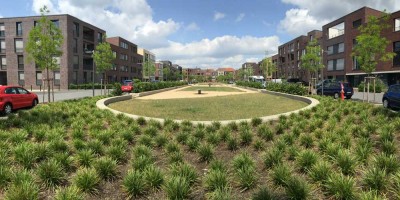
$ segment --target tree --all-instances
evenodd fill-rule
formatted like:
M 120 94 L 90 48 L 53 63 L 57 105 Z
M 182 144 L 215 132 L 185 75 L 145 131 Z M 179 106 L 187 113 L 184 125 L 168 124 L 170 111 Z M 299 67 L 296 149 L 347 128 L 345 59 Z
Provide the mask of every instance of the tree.
M 238 69 L 235 74 L 235 80 L 238 81 L 242 81 L 244 79 L 245 73 L 244 69 Z
M 254 72 L 254 70 L 252 66 L 251 67 L 247 67 L 245 71 L 245 75 L 246 75 L 248 81 L 249 81 L 249 77 L 252 76 L 253 76 Z
M 34 62 L 38 68 L 47 72 L 46 77 L 48 93 L 48 102 L 50 102 L 50 81 L 49 72 L 59 68 L 58 59 L 63 53 L 61 49 L 64 39 L 61 30 L 50 20 L 45 16 L 50 12 L 45 5 L 40 9 L 41 17 L 36 26 L 32 28 L 29 34 L 27 42 L 26 49 L 25 49 L 28 54 L 27 58 L 28 62 Z
M 317 40 L 312 40 L 307 44 L 306 48 L 306 52 L 305 54 L 301 56 L 301 68 L 302 68 L 308 71 L 308 74 L 312 81 L 314 79 L 314 75 L 316 78 L 319 70 L 324 68 L 324 66 L 322 62 L 321 49 L 320 45 Z M 312 85 L 310 80 L 309 87 L 309 91 L 312 91 L 314 85 L 313 83 Z
M 165 81 L 168 81 L 168 77 L 171 71 L 169 67 L 167 66 L 168 67 L 164 67 L 163 70 L 163 76 L 165 77 Z
M 143 74 L 146 78 L 147 75 L 149 81 L 150 81 L 150 77 L 153 76 L 154 76 L 156 69 L 154 62 L 151 61 L 145 58 L 145 60 L 143 64 Z
M 272 78 L 273 73 L 277 71 L 277 69 L 276 64 L 272 62 L 272 58 L 266 58 L 261 61 L 261 65 L 260 65 L 262 70 L 265 72 L 265 76 L 266 80 L 268 78 Z
M 112 51 L 110 44 L 106 42 L 106 36 L 104 36 L 102 42 L 97 45 L 93 53 L 93 61 L 95 62 L 96 66 L 96 73 L 104 73 L 104 91 L 106 91 L 107 85 L 107 78 L 106 74 L 107 70 L 110 70 L 113 66 L 113 62 L 115 58 Z
M 359 27 L 360 35 L 357 36 L 356 39 L 357 44 L 354 46 L 352 54 L 360 65 L 361 70 L 367 74 L 367 77 L 370 77 L 373 71 L 375 71 L 377 65 L 379 61 L 385 62 L 391 59 L 395 56 L 395 53 L 390 52 L 386 52 L 386 48 L 390 42 L 386 38 L 381 36 L 381 32 L 385 29 L 389 28 L 390 26 L 388 22 L 390 18 L 390 15 L 385 13 L 383 17 L 370 16 L 367 23 Z M 369 94 L 369 85 L 370 83 L 368 78 L 368 96 Z

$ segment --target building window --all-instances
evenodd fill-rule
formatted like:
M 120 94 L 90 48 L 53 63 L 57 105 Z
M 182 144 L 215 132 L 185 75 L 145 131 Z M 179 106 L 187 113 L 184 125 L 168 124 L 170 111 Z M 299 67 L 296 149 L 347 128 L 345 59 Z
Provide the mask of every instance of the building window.
M 1 69 L 0 67 L 1 70 L 6 70 L 7 68 L 7 63 L 6 56 L 0 56 L 0 60 L 1 64 L 0 62 L 1 67 L 0 65 Z
M 53 78 L 54 76 L 54 85 L 59 86 L 60 84 L 60 72 L 59 71 L 55 71 L 54 74 Z
M 344 52 L 344 43 L 338 43 L 340 44 L 331 45 L 333 46 L 328 46 L 327 51 L 329 56 L 330 55 Z
M 79 24 L 78 23 L 74 23 L 73 28 L 73 34 L 75 37 L 79 37 Z
M 126 66 L 120 66 L 120 71 L 124 72 L 128 72 L 128 67 Z
M 117 53 L 114 51 L 112 51 L 114 58 L 118 57 L 117 56 Z
M 25 84 L 24 80 L 25 82 L 24 75 L 24 71 L 19 71 L 18 74 L 18 79 L 19 85 L 24 86 Z
M 59 20 L 51 20 L 53 23 L 55 27 L 59 28 Z
M 400 31 L 400 18 L 396 18 L 398 19 L 395 19 L 394 26 L 394 31 Z
M 16 22 L 16 35 L 18 36 L 22 36 L 23 32 L 22 27 L 22 22 Z
M 359 70 L 360 69 L 360 65 L 356 58 L 356 57 L 353 56 L 352 58 L 353 60 L 353 70 Z
M 6 47 L 6 45 L 5 40 L 0 40 L 0 44 L 1 48 L 0 49 L 0 53 L 5 53 Z
M 398 42 L 394 42 L 393 45 L 393 52 L 396 53 L 395 57 L 393 59 L 393 65 L 396 66 L 400 66 L 400 41 L 396 41 Z
M 23 51 L 24 46 L 23 45 L 23 40 L 21 39 L 15 39 L 15 52 L 20 53 L 24 52 Z
M 97 39 L 99 43 L 101 43 L 103 39 L 103 34 L 102 33 L 98 33 L 97 35 Z
M 355 21 L 353 21 L 353 28 L 358 28 L 360 25 L 361 27 L 362 21 L 363 20 L 359 19 Z
M 120 54 L 119 58 L 122 60 L 128 60 L 128 56 L 125 54 Z
M 123 49 L 128 49 L 128 44 L 124 42 L 120 42 L 120 47 L 125 48 Z
M 313 35 L 310 35 L 310 41 L 312 41 L 314 39 Z
M 55 61 L 56 65 L 60 66 L 61 62 L 61 58 L 59 57 L 53 57 L 53 58 Z
M 79 69 L 79 57 L 80 56 L 74 55 L 73 60 L 73 68 L 75 69 Z
M 343 22 L 341 23 L 336 25 L 332 27 L 328 28 L 328 39 L 329 39 L 343 35 L 345 33 L 344 26 L 345 28 L 345 23 Z
M 73 73 L 73 82 L 76 84 L 78 84 L 78 73 L 79 72 L 75 71 Z
M 335 59 L 333 60 L 329 60 L 328 63 L 328 71 L 333 71 L 344 70 L 344 59 Z
M 17 57 L 18 63 L 18 70 L 24 70 L 24 57 L 22 55 L 18 55 Z
M 36 71 L 36 85 L 39 85 L 37 86 L 42 85 L 42 72 L 40 71 Z
M 4 37 L 5 35 L 5 27 L 4 23 L 0 23 L 0 37 Z
M 78 52 L 78 40 L 76 39 L 74 39 L 73 44 L 73 52 L 76 53 Z

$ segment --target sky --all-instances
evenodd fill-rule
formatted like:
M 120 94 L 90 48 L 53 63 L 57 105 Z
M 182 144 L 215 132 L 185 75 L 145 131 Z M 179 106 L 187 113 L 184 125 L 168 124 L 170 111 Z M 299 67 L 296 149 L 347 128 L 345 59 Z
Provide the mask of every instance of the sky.
M 0 0 L 0 17 L 10 17 L 40 15 L 39 9 L 45 4 L 53 14 L 70 14 L 107 31 L 107 36 L 120 36 L 156 54 L 157 60 L 169 60 L 184 67 L 193 67 L 210 68 L 227 67 L 240 68 L 244 62 L 257 62 L 266 56 L 271 56 L 277 53 L 278 46 L 312 30 L 320 30 L 322 26 L 364 6 L 391 12 L 400 10 L 400 0 L 245 0 Z

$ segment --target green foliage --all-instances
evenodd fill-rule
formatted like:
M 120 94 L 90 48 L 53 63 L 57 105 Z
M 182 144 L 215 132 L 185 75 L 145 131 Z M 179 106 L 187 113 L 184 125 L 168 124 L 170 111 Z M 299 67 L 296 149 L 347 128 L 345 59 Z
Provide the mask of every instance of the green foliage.
M 38 166 L 37 173 L 38 176 L 45 186 L 49 187 L 53 187 L 61 184 L 65 181 L 66 175 L 66 174 L 60 163 L 53 159 L 52 159 L 45 161 Z
M 85 198 L 85 197 L 81 191 L 80 189 L 75 186 L 71 186 L 63 188 L 58 188 L 56 191 L 54 198 L 54 200 L 84 200 Z
M 381 79 L 377 78 L 376 79 L 375 88 L 375 92 L 378 93 L 380 93 L 387 89 L 387 87 Z M 368 91 L 367 84 L 368 83 L 362 82 L 357 87 L 359 92 L 363 92 L 364 90 L 364 86 L 366 92 Z M 369 84 L 369 92 L 374 92 L 374 87 L 373 82 L 372 80 Z
M 117 162 L 111 158 L 109 157 L 101 157 L 94 162 L 94 167 L 98 173 L 101 178 L 105 180 L 110 180 L 114 179 L 117 175 Z
M 277 186 L 285 186 L 287 181 L 290 177 L 292 173 L 292 170 L 285 164 L 278 164 L 280 165 L 276 165 L 272 170 L 271 176 L 273 183 Z
M 326 184 L 325 187 L 328 193 L 328 194 L 332 195 L 335 199 L 350 199 L 348 200 L 356 199 L 357 194 L 356 196 L 355 182 L 353 178 L 345 176 L 342 174 L 331 174 L 328 179 Z
M 287 195 L 289 199 L 298 200 L 305 200 L 310 198 L 311 196 L 311 191 L 310 187 L 307 182 L 303 179 L 299 177 L 295 176 L 291 177 L 286 181 L 285 189 Z
M 277 67 L 275 63 L 272 62 L 272 58 L 264 58 L 261 62 L 260 67 L 265 73 L 265 78 L 272 77 L 272 74 L 277 71 Z
M 261 89 L 263 88 L 262 83 L 258 82 L 254 82 L 242 81 L 237 81 L 235 84 L 238 86 L 249 87 L 254 88 Z
M 100 183 L 100 179 L 95 169 L 91 168 L 80 168 L 82 169 L 78 169 L 75 176 L 72 181 L 72 184 L 77 187 L 84 192 L 94 194 L 98 193 L 98 188 Z
M 284 83 L 280 83 L 268 82 L 266 86 L 266 89 L 272 91 L 285 93 L 297 95 L 301 95 L 302 96 L 307 94 L 307 89 L 303 86 L 300 84 Z
M 164 181 L 164 175 L 161 169 L 153 165 L 149 165 L 144 171 L 144 176 L 148 186 L 152 187 L 153 188 L 160 188 Z
M 106 42 L 106 35 L 104 35 L 102 39 L 102 42 L 97 45 L 96 46 L 94 51 L 93 52 L 93 59 L 96 65 L 96 72 L 99 73 L 104 73 L 104 80 L 108 80 L 106 78 L 106 72 L 112 68 L 114 59 L 116 59 L 114 55 L 113 54 L 110 43 Z
M 371 190 L 375 190 L 379 192 L 385 190 L 388 184 L 388 180 L 386 176 L 386 172 L 385 170 L 381 170 L 377 168 L 369 168 L 364 174 L 363 178 L 363 182 L 366 187 Z
M 219 189 L 223 189 L 227 187 L 228 187 L 228 175 L 225 171 L 215 170 L 210 170 L 210 171 L 205 177 L 204 182 L 204 186 L 209 190 L 213 191 Z
M 5 193 L 5 200 L 34 200 L 39 199 L 39 188 L 33 181 L 23 180 L 23 181 L 19 183 L 15 183 L 10 186 L 9 187 Z
M 196 168 L 189 164 L 183 163 L 179 164 L 176 164 L 171 166 L 171 170 L 170 171 L 173 176 L 178 176 L 183 178 L 186 179 L 186 183 L 190 184 L 191 185 L 195 183 L 197 181 L 198 175 L 196 171 Z
M 352 52 L 352 56 L 355 56 L 362 70 L 369 75 L 375 70 L 379 61 L 387 61 L 391 59 L 396 55 L 392 52 L 387 52 L 386 49 L 390 41 L 386 38 L 381 35 L 382 31 L 391 27 L 388 22 L 389 22 L 390 16 L 389 14 L 386 14 L 382 17 L 372 16 L 372 15 L 368 17 L 368 22 L 359 27 L 360 34 L 356 38 L 357 43 L 354 47 Z
M 129 199 L 135 199 L 135 197 L 137 197 L 146 193 L 148 189 L 148 186 L 146 182 L 145 177 L 141 172 L 129 170 L 125 177 L 124 177 L 122 185 L 123 189 L 128 195 Z
M 190 192 L 190 186 L 186 178 L 179 176 L 171 176 L 173 177 L 168 178 L 164 184 L 163 187 L 164 192 L 167 194 L 168 199 L 186 199 L 188 196 Z
M 322 60 L 322 56 L 321 54 L 322 52 L 320 44 L 319 45 L 318 40 L 314 39 L 309 42 L 308 43 L 306 47 L 306 52 L 305 54 L 301 56 L 301 68 L 308 70 L 310 72 L 316 72 L 324 67 Z
M 118 83 L 114 83 L 113 88 L 112 95 L 115 96 L 119 96 L 123 94 L 121 93 L 123 93 L 121 88 L 121 84 L 117 82 Z

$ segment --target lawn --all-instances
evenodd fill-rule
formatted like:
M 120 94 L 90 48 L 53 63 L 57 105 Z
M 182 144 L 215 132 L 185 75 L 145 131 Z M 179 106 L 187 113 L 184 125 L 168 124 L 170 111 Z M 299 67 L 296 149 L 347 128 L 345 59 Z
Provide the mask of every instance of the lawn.
M 134 120 L 123 115 L 115 115 L 108 111 L 96 109 L 95 104 L 99 97 L 40 105 L 30 110 L 25 110 L 16 115 L 12 115 L 6 120 L 0 120 L 0 199 L 89 199 L 238 199 L 399 199 L 400 189 L 400 170 L 399 149 L 400 115 L 383 108 L 359 102 L 347 101 L 342 102 L 326 97 L 316 97 L 322 102 L 315 108 L 285 117 L 280 117 L 277 121 L 261 123 L 259 118 L 255 118 L 250 122 L 232 123 L 224 127 L 216 122 L 208 126 L 194 125 L 187 120 L 179 124 L 169 120 L 162 124 L 155 121 L 147 121 L 142 118 Z
M 178 90 L 181 91 L 195 91 L 202 90 L 202 92 L 209 91 L 226 92 L 243 92 L 245 91 L 235 88 L 229 87 L 211 86 L 212 87 L 206 86 L 193 86 Z
M 298 109 L 307 106 L 306 103 L 279 96 L 259 93 L 253 93 L 251 94 L 234 95 L 214 97 L 174 99 L 149 100 L 135 99 L 114 103 L 109 105 L 110 108 L 128 113 L 144 116 L 159 118 L 195 120 L 198 121 L 206 121 L 242 119 L 272 115 L 286 112 Z

